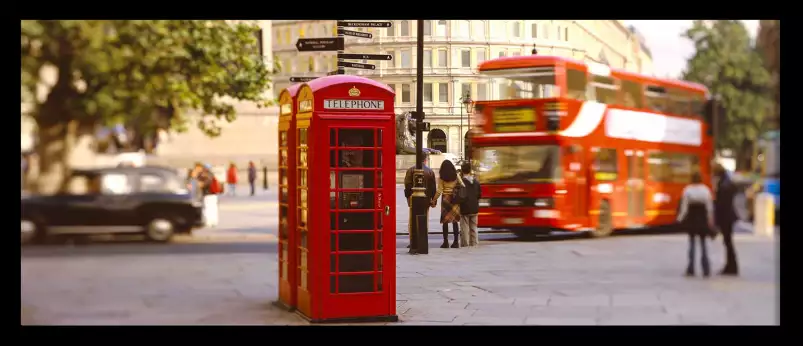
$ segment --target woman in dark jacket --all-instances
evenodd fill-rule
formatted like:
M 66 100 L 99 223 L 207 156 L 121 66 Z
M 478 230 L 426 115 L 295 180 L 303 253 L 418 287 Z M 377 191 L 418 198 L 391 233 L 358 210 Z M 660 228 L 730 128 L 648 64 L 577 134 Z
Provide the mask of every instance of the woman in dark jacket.
M 434 208 L 437 204 L 438 197 L 442 196 L 441 205 L 441 215 L 440 222 L 443 226 L 443 235 L 444 241 L 440 248 L 448 248 L 448 225 L 451 223 L 453 227 L 454 241 L 450 248 L 459 248 L 459 230 L 458 223 L 460 220 L 460 205 L 452 202 L 454 190 L 458 185 L 464 187 L 462 180 L 458 177 L 456 169 L 450 160 L 444 160 L 440 167 L 439 176 L 436 193 L 432 200 L 431 205 Z
M 710 263 L 707 255 L 706 238 L 713 234 L 714 224 L 714 211 L 712 194 L 708 187 L 703 183 L 699 173 L 694 173 L 692 177 L 692 183 L 684 188 L 681 201 L 680 209 L 677 220 L 689 234 L 689 261 L 686 273 L 687 276 L 695 276 L 695 270 L 694 262 L 695 258 L 695 240 L 699 238 L 701 250 L 701 263 L 704 277 L 710 276 Z

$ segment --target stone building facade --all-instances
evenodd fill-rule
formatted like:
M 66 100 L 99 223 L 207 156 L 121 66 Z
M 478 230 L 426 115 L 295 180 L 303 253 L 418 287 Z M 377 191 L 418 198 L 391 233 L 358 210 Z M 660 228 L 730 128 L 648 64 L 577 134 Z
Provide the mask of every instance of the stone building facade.
M 607 63 L 613 67 L 652 75 L 652 59 L 643 39 L 631 29 L 616 20 L 425 20 L 424 91 L 424 110 L 431 125 L 431 131 L 424 134 L 425 146 L 438 149 L 459 156 L 464 154 L 465 136 L 468 132 L 468 115 L 461 102 L 462 97 L 468 93 L 473 100 L 484 100 L 490 97 L 492 87 L 477 74 L 477 65 L 483 61 L 504 56 L 529 55 L 535 44 L 540 55 L 554 55 Z M 375 70 L 346 70 L 346 74 L 361 75 L 387 84 L 396 90 L 396 108 L 399 113 L 414 110 L 416 99 L 415 93 L 417 24 L 415 20 L 393 20 L 391 28 L 348 28 L 352 30 L 367 32 L 374 36 L 370 39 L 346 36 L 346 53 L 391 54 L 393 61 L 359 61 L 377 65 Z M 289 76 L 325 76 L 327 72 L 337 70 L 336 52 L 299 53 L 295 46 L 298 38 L 331 37 L 336 36 L 336 22 L 332 20 L 275 20 L 273 24 L 272 40 L 274 53 L 282 66 L 282 71 L 275 79 L 276 91 L 290 85 Z

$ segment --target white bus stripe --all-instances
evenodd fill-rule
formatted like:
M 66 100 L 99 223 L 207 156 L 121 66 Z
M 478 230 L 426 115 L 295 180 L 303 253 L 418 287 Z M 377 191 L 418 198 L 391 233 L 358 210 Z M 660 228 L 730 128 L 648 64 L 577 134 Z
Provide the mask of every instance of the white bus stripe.
M 565 130 L 561 132 L 561 135 L 569 137 L 585 137 L 595 130 L 601 122 L 608 106 L 605 104 L 592 101 L 588 101 L 583 103 L 577 115 L 571 125 Z

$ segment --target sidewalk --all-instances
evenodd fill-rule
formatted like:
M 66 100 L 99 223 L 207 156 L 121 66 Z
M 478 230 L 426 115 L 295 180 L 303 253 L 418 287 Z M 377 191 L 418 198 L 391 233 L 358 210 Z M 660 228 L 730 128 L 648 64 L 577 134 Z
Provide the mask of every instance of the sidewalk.
M 404 248 L 397 251 L 397 313 L 401 324 L 442 325 L 601 325 L 632 324 L 687 325 L 704 324 L 777 325 L 777 244 L 773 239 L 739 234 L 735 238 L 742 274 L 739 278 L 712 277 L 708 279 L 683 277 L 688 241 L 686 235 L 629 236 L 590 240 L 521 242 L 483 242 L 479 248 L 451 249 L 432 248 L 429 255 L 410 256 Z M 282 311 L 269 304 L 277 298 L 277 254 L 260 252 L 170 256 L 114 255 L 95 260 L 79 257 L 43 257 L 22 259 L 23 301 L 28 322 L 42 324 L 101 324 L 120 325 L 143 324 L 217 324 L 286 325 L 307 324 L 295 314 Z M 721 267 L 724 256 L 721 241 L 709 245 L 713 269 Z

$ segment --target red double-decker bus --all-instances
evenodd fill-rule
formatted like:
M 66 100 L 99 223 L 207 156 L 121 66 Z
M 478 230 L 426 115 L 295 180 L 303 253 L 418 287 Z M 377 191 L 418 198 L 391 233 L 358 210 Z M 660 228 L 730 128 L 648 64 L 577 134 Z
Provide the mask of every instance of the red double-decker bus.
M 479 66 L 480 73 L 489 79 L 492 95 L 489 100 L 475 102 L 475 126 L 471 135 L 472 154 L 477 164 L 477 173 L 483 188 L 478 221 L 480 227 L 512 230 L 519 238 L 556 231 L 587 231 L 594 237 L 608 236 L 616 229 L 641 228 L 674 224 L 682 190 L 689 182 L 694 172 L 699 172 L 706 183 L 710 183 L 710 167 L 713 143 L 707 113 L 707 89 L 699 84 L 651 77 L 613 69 L 606 65 L 583 62 L 561 57 L 532 55 L 489 60 Z

